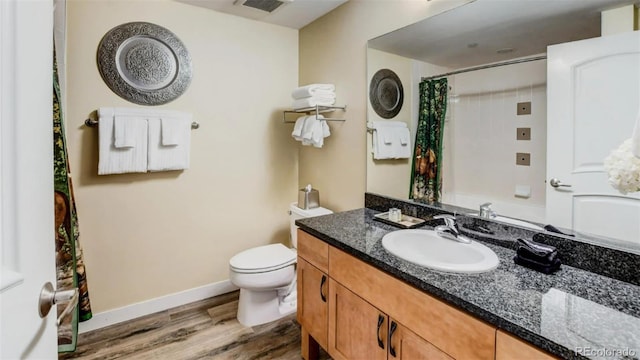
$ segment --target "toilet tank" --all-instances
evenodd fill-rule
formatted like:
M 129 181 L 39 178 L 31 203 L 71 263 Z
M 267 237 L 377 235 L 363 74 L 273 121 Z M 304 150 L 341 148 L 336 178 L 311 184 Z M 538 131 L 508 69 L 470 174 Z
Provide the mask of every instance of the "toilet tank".
M 293 248 L 297 248 L 297 232 L 298 226 L 295 225 L 295 220 L 300 219 L 330 214 L 334 213 L 331 210 L 321 207 L 305 210 L 297 207 L 297 203 L 291 203 L 289 211 L 290 223 L 290 235 L 291 243 Z

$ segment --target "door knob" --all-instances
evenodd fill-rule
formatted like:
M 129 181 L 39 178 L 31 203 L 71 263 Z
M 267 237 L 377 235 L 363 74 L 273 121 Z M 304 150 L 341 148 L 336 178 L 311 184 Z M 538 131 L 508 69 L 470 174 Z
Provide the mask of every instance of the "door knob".
M 45 318 L 53 306 L 67 301 L 68 303 L 64 310 L 57 319 L 57 325 L 59 326 L 65 316 L 66 316 L 75 308 L 78 303 L 79 294 L 77 288 L 61 291 L 55 291 L 51 282 L 46 282 L 41 291 L 39 301 L 39 314 L 41 318 Z
M 549 182 L 550 185 L 555 188 L 562 187 L 570 187 L 573 185 L 562 183 L 559 179 L 555 178 L 551 178 Z

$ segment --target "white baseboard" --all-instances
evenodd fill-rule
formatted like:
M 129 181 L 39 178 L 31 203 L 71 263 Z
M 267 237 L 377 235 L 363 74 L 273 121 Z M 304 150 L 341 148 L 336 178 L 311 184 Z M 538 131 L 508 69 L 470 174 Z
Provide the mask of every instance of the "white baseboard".
M 131 320 L 136 318 L 190 303 L 212 297 L 228 293 L 239 289 L 228 280 L 218 282 L 168 295 L 133 304 L 119 308 L 95 314 L 90 320 L 79 323 L 79 333 L 84 333 L 125 321 Z

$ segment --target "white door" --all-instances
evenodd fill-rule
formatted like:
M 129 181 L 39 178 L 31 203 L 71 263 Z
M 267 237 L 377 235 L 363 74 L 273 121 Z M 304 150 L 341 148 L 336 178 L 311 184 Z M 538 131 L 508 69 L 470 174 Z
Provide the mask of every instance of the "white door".
M 52 311 L 42 320 L 39 315 L 38 305 L 41 289 L 46 282 L 55 283 L 52 147 L 52 2 L 47 0 L 21 1 L 13 0 L 0 0 L 0 206 L 0 359 L 57 359 L 56 311 Z
M 640 105 L 640 31 L 631 32 L 552 46 L 548 47 L 548 85 L 547 176 L 546 207 L 547 223 L 581 232 L 590 233 L 633 242 L 640 242 L 640 197 L 638 193 L 624 196 L 607 183 L 608 176 L 603 166 L 604 159 L 625 140 L 630 138 Z M 557 179 L 563 186 L 553 187 L 551 179 Z

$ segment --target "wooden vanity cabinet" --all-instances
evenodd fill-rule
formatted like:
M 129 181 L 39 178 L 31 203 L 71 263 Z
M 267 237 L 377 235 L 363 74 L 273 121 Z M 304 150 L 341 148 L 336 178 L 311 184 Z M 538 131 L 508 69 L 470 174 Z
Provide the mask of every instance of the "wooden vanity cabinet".
M 510 360 L 514 359 L 529 360 L 553 360 L 557 358 L 524 341 L 517 338 L 512 335 L 501 330 L 498 330 L 496 334 L 496 360 Z
M 434 359 L 438 360 L 465 359 L 495 360 L 495 328 L 445 303 L 298 229 L 298 319 L 302 329 L 302 357 L 307 360 L 317 359 L 318 345 L 325 349 L 333 359 Z
M 328 348 L 327 338 L 328 332 L 328 294 L 329 290 L 328 273 L 328 244 L 298 229 L 297 290 L 297 320 L 301 326 L 302 348 L 302 357 L 308 360 L 317 358 L 320 345 L 324 349 Z
M 392 318 L 332 279 L 330 279 L 329 291 L 330 295 L 329 308 L 328 351 L 334 360 L 362 359 L 379 360 L 395 359 L 404 360 L 420 359 L 439 360 L 453 360 L 449 356 L 396 321 Z

